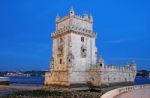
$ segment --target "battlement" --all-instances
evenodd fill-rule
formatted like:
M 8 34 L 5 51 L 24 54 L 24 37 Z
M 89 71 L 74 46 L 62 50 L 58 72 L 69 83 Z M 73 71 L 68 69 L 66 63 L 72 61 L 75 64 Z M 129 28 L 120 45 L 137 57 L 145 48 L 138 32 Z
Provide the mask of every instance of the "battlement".
M 93 23 L 93 17 L 88 15 L 78 16 L 80 15 L 74 15 L 74 18 L 78 19 L 89 22 L 89 23 Z M 66 15 L 68 16 L 65 16 L 61 18 L 59 16 L 56 17 L 59 17 L 56 21 L 58 23 L 70 18 L 70 15 Z
M 63 21 L 72 17 L 80 20 L 86 21 L 90 23 L 93 23 L 93 17 L 92 16 L 87 14 L 87 13 L 82 14 L 84 15 L 79 15 L 75 14 L 74 9 L 71 9 L 69 15 L 67 15 L 61 18 L 62 17 L 58 16 L 56 18 L 56 23 L 62 22 Z M 72 15 L 72 13 L 73 13 L 73 14 Z
M 100 66 L 98 63 L 97 65 L 93 65 L 91 68 L 91 70 L 95 70 L 104 71 L 113 71 L 122 72 L 126 71 L 124 72 L 136 71 L 136 68 L 135 70 L 132 64 L 130 65 L 121 66 L 120 68 L 120 66 L 108 65 Z
M 56 31 L 61 31 L 59 30 L 64 29 L 68 27 L 69 26 L 71 26 L 71 28 L 77 27 L 84 30 L 85 28 L 85 30 L 89 30 L 91 33 L 93 30 L 93 17 L 87 14 L 83 14 L 82 16 L 76 15 L 74 10 L 72 9 L 71 9 L 69 14 L 61 18 L 59 17 L 61 16 L 57 16 L 56 19 Z

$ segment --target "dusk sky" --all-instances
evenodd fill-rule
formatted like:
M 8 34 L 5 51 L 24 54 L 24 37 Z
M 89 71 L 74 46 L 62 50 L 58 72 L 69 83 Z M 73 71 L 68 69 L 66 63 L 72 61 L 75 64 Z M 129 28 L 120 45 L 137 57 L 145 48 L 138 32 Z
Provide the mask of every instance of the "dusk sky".
M 62 17 L 68 14 L 71 7 L 74 7 L 75 13 L 81 15 L 85 12 L 93 16 L 94 20 L 94 30 L 97 34 L 96 45 L 101 56 L 105 61 L 106 64 L 112 64 L 121 66 L 128 63 L 133 59 L 136 61 L 138 69 L 139 70 L 143 69 L 150 70 L 150 0 L 0 0 L 0 71 L 9 70 L 17 71 L 20 70 L 49 70 L 50 57 L 52 56 L 52 40 L 50 36 L 51 32 L 55 32 L 55 19 L 58 14 Z

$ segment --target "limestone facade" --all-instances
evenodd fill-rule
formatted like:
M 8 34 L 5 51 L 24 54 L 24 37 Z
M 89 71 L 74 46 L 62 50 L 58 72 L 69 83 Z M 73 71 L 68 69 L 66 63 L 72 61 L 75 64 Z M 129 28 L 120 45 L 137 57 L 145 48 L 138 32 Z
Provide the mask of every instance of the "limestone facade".
M 134 81 L 136 74 L 136 65 L 134 61 L 131 62 L 131 64 L 120 67 L 119 66 L 105 65 L 103 60 L 101 58 L 99 62 L 97 63 L 99 64 L 93 65 L 90 69 L 90 73 L 94 74 L 95 73 L 96 75 L 90 75 L 90 80 L 89 80 L 94 86 L 101 85 L 107 85 L 115 83 L 115 84 L 117 83 L 130 82 L 128 83 L 134 82 Z M 97 77 L 92 77 L 97 75 L 98 73 L 100 80 L 97 79 Z M 94 81 L 96 82 L 93 82 Z
M 50 71 L 45 73 L 45 85 L 70 86 L 76 84 L 85 84 L 90 83 L 96 86 L 99 86 L 104 83 L 120 82 L 125 81 L 133 81 L 135 76 L 136 70 L 136 66 L 124 67 L 106 66 L 102 60 L 101 59 L 98 63 L 97 53 L 97 49 L 95 45 L 96 34 L 93 30 L 93 17 L 86 14 L 82 16 L 80 16 L 76 15 L 73 9 L 71 9 L 68 15 L 62 18 L 61 19 L 58 15 L 56 18 L 56 31 L 51 34 L 51 36 L 53 40 L 53 53 L 50 66 L 51 66 Z

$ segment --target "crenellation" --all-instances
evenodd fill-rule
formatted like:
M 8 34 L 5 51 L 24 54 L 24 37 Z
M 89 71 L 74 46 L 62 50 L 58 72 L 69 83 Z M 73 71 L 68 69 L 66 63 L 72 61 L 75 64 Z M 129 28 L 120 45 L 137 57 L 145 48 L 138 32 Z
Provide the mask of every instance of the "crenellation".
M 93 23 L 93 17 L 88 15 L 82 15 L 84 16 L 76 15 L 76 14 L 72 17 L 77 19 L 80 20 L 85 21 L 89 23 Z M 70 15 L 67 15 L 61 18 L 60 16 L 56 17 L 56 23 L 60 23 L 66 20 L 71 18 Z

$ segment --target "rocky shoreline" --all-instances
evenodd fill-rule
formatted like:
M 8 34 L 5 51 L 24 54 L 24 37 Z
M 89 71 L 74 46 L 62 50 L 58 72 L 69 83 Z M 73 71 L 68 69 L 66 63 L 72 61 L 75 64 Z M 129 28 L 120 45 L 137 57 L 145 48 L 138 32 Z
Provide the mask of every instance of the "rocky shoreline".
M 5 96 L 1 96 L 0 98 L 100 98 L 101 94 L 102 95 L 101 91 L 78 91 L 64 90 L 60 90 L 54 89 L 56 90 L 49 89 L 51 90 L 46 90 L 40 89 L 42 90 L 34 90 L 20 91 L 16 92 L 16 93 Z
M 61 88 L 45 87 L 23 87 L 7 86 L 0 86 L 0 98 L 100 98 L 100 96 L 110 90 L 121 87 L 123 86 L 117 85 L 116 86 L 110 87 L 101 88 L 100 90 L 96 90 L 92 89 L 88 90 L 73 90 L 65 88 Z M 127 85 L 124 85 L 124 87 L 125 86 Z

